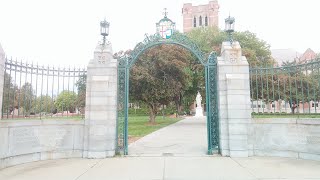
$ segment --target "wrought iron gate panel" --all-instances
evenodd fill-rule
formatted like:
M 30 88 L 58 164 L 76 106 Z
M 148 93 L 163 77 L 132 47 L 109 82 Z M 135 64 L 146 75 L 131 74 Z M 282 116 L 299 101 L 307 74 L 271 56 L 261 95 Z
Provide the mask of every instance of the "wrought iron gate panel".
M 128 94 L 127 92 L 128 86 L 127 88 L 129 78 L 127 78 L 128 74 L 127 62 L 127 58 L 123 58 L 119 59 L 118 70 L 118 88 L 117 107 L 118 111 L 117 116 L 117 153 L 124 153 L 126 152 L 127 142 L 127 137 L 126 131 L 127 133 L 126 123 L 128 116 L 128 103 L 127 98 Z
M 208 154 L 212 154 L 214 150 L 215 152 L 219 151 L 219 128 L 218 101 L 217 96 L 218 98 L 217 89 L 217 58 L 216 54 L 213 52 L 208 56 L 208 61 L 205 67 L 205 71 L 206 91 L 206 109 L 207 123 L 208 145 Z

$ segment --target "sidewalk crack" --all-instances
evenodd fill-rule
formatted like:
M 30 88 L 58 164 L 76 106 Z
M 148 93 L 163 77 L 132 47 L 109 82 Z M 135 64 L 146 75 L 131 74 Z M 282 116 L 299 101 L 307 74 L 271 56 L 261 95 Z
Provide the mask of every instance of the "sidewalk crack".
M 91 169 L 95 167 L 96 165 L 102 161 L 102 160 L 103 159 L 99 160 L 91 166 L 84 172 L 78 176 L 75 180 L 77 180 L 85 174 Z

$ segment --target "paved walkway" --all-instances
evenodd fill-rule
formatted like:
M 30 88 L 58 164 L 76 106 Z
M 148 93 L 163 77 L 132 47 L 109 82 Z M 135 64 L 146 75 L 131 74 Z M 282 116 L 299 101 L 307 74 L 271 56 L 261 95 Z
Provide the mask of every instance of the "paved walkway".
M 129 145 L 129 155 L 134 156 L 152 156 L 173 155 L 177 156 L 181 155 L 185 156 L 204 155 L 206 154 L 207 146 L 207 134 L 206 117 L 188 117 L 176 123 L 161 129 L 144 137 L 133 143 Z
M 0 179 L 3 180 L 277 180 L 298 180 L 307 179 L 320 180 L 320 162 L 314 161 L 299 160 L 284 158 L 261 157 L 243 158 L 213 157 L 124 157 L 126 158 L 94 159 L 65 159 L 35 162 L 12 167 L 0 171 Z
M 278 179 L 285 180 L 320 179 L 320 161 L 299 160 L 287 158 L 261 157 L 239 158 L 235 158 L 205 155 L 206 145 L 206 131 L 204 119 L 192 119 L 188 118 L 171 126 L 162 129 L 146 137 L 129 146 L 131 156 L 102 159 L 65 159 L 34 162 L 16 166 L 0 170 L 0 180 L 274 180 Z M 168 135 L 163 139 L 159 136 Z

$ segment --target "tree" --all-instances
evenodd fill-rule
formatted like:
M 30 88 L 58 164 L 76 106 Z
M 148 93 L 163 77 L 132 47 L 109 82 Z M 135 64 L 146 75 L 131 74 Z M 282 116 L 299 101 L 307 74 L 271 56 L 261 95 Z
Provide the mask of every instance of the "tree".
M 239 41 L 240 44 L 242 48 L 242 53 L 247 59 L 250 66 L 253 67 L 267 66 L 274 65 L 274 61 L 272 57 L 271 56 L 270 45 L 265 42 L 265 41 L 258 38 L 255 34 L 248 31 L 243 31 L 245 32 L 237 32 L 233 35 L 235 40 Z
M 3 98 L 3 105 L 2 109 L 3 113 L 9 115 L 14 109 L 15 102 L 14 97 L 16 93 L 15 91 L 19 88 L 13 83 L 12 78 L 9 73 L 5 73 L 4 76 L 4 81 Z
M 149 119 L 149 123 L 155 123 L 155 119 L 159 109 L 159 106 L 162 104 L 166 105 L 173 101 L 180 101 L 181 94 L 187 85 L 189 78 L 189 76 L 186 69 L 188 61 L 188 56 L 189 56 L 185 50 L 179 47 L 171 45 L 161 45 L 154 48 L 147 50 L 139 59 L 134 65 L 131 70 L 130 83 L 130 93 L 132 97 L 136 100 L 141 101 L 148 105 L 150 118 Z
M 57 107 L 58 111 L 68 111 L 72 113 L 75 111 L 76 105 L 76 101 L 77 97 L 75 93 L 71 91 L 65 90 L 58 95 L 58 96 L 55 102 L 55 106 Z
M 86 97 L 86 84 L 87 76 L 88 75 L 85 74 L 81 75 L 76 83 L 78 93 L 76 102 L 76 106 L 80 109 L 81 113 L 85 113 L 84 112 Z
M 53 98 L 47 95 L 41 95 L 43 96 L 38 96 L 34 101 L 32 106 L 33 108 L 29 111 L 32 111 L 37 114 L 40 113 L 55 113 L 56 108 L 54 102 Z
M 32 109 L 32 102 L 35 98 L 35 96 L 33 88 L 31 84 L 31 83 L 26 82 L 21 88 L 16 91 L 15 100 L 16 100 L 15 105 L 16 108 L 23 108 L 26 114 L 30 114 L 30 110 Z
M 235 32 L 233 36 L 234 36 L 234 40 L 239 41 L 242 48 L 243 55 L 247 58 L 248 62 L 251 67 L 273 65 L 274 62 L 271 56 L 270 46 L 264 41 L 258 38 L 255 34 L 248 31 L 243 32 Z M 214 50 L 220 56 L 222 42 L 226 40 L 227 36 L 225 32 L 220 30 L 216 27 L 204 27 L 202 28 L 196 28 L 191 31 L 187 33 L 187 36 L 195 42 L 200 48 L 204 52 L 208 54 Z

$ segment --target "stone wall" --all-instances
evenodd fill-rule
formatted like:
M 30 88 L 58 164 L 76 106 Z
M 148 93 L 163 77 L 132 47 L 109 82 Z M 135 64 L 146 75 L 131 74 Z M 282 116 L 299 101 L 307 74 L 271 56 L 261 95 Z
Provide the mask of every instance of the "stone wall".
M 259 156 L 270 156 L 289 157 L 303 159 L 320 160 L 320 119 L 282 119 L 252 119 L 252 126 L 250 129 L 249 142 L 251 149 L 250 155 Z
M 64 158 L 69 158 L 82 157 L 83 153 L 84 121 L 76 120 L 31 120 L 27 121 L 21 120 L 13 120 L 3 121 L 3 119 L 0 123 L 0 169 L 3 168 L 15 165 L 34 161 Z

